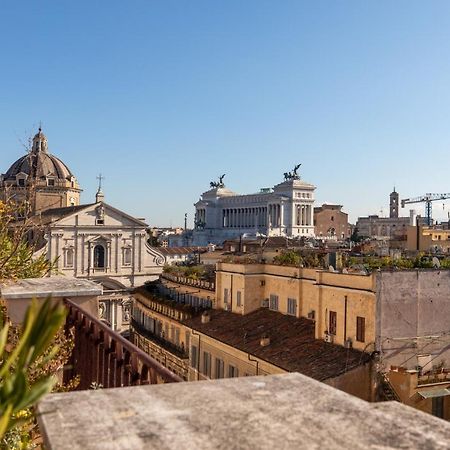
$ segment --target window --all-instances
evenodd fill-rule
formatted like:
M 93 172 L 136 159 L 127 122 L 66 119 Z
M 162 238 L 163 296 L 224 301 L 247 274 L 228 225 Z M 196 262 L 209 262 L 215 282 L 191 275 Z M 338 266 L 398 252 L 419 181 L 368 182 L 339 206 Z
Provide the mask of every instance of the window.
M 96 225 L 104 225 L 104 219 L 96 219 Z
M 296 316 L 297 312 L 297 303 L 296 299 L 292 298 L 288 298 L 287 303 L 287 314 L 291 315 Z
M 198 365 L 198 350 L 196 346 L 192 345 L 191 348 L 191 367 L 197 369 Z
M 210 378 L 211 376 L 211 354 L 207 352 L 203 352 L 203 374 L 208 377 Z
M 361 342 L 365 342 L 365 319 L 366 318 L 357 316 L 356 338 L 357 341 Z
M 271 310 L 278 311 L 278 296 L 273 294 L 270 295 L 270 300 L 269 307 Z
M 444 397 L 442 396 L 440 397 L 433 397 L 432 400 L 432 415 L 433 415 L 440 418 L 444 418 Z
M 329 328 L 328 330 L 330 335 L 336 335 L 337 325 L 337 313 L 334 311 L 330 311 L 329 314 Z
M 105 268 L 105 248 L 101 245 L 96 245 L 94 248 L 94 254 L 93 252 L 94 258 L 94 268 Z
M 218 358 L 216 358 L 215 361 L 215 378 L 218 379 L 224 378 L 224 362 L 222 359 Z
M 123 247 L 122 254 L 123 264 L 124 266 L 128 266 L 131 265 L 132 255 L 132 249 L 129 247 L 125 247 L 124 249 Z
M 237 291 L 236 295 L 237 297 L 237 306 L 240 307 L 241 305 L 241 291 Z
M 71 248 L 65 250 L 65 267 L 73 267 L 74 259 L 74 250 Z
M 188 350 L 186 351 L 189 351 L 190 345 L 190 333 L 189 331 L 185 331 L 185 333 L 184 348 Z M 183 342 L 182 345 L 183 347 Z
M 228 303 L 229 291 L 226 287 L 224 290 L 224 303 Z
M 231 378 L 240 376 L 239 375 L 239 373 L 238 368 L 232 365 L 229 365 L 228 370 L 228 376 Z
M 23 178 L 18 178 L 17 181 L 17 185 L 20 187 L 25 187 L 25 179 Z
M 48 178 L 47 181 L 47 186 L 55 186 L 55 179 L 53 178 Z
M 260 285 L 261 287 L 265 286 L 265 280 L 260 280 Z

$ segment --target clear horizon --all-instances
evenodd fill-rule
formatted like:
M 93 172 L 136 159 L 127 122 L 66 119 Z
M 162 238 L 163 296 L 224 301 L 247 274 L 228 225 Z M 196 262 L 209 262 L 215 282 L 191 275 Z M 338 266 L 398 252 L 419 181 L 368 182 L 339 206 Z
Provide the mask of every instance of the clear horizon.
M 180 1 L 157 2 L 144 1 L 96 3 L 84 1 L 66 3 L 53 1 L 9 3 L 2 6 L 2 40 L 0 166 L 2 174 L 25 152 L 21 142 L 36 133 L 40 121 L 49 142 L 49 150 L 67 164 L 83 187 L 82 203 L 94 200 L 98 172 L 104 174 L 105 201 L 137 217 L 144 217 L 151 226 L 182 226 L 186 211 L 192 226 L 195 202 L 217 177 L 226 172 L 225 184 L 242 195 L 282 182 L 283 174 L 299 162 L 301 178 L 316 185 L 316 207 L 326 202 L 341 204 L 353 224 L 357 217 L 389 212 L 389 194 L 395 186 L 401 198 L 450 192 L 447 170 L 450 142 L 450 3 L 438 1 L 426 4 L 414 1 L 363 3 L 354 1 L 338 2 L 198 1 Z M 448 202 L 435 202 L 433 212 L 435 219 L 447 220 L 450 206 Z M 424 215 L 424 204 L 417 204 L 400 211 L 406 217 L 411 208 Z

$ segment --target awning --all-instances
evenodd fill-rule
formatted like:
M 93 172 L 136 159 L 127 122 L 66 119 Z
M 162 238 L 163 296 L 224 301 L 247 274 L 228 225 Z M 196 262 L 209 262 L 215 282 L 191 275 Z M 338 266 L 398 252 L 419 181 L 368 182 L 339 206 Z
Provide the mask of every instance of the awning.
M 428 398 L 441 397 L 445 396 L 450 395 L 450 389 L 445 388 L 447 389 L 439 389 L 419 390 L 418 392 L 422 397 L 426 399 Z

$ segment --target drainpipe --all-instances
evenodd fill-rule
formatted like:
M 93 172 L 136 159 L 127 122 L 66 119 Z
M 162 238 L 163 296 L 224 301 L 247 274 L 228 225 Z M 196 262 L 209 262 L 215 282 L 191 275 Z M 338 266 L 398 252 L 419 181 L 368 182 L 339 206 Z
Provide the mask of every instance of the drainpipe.
M 345 301 L 344 312 L 344 345 L 347 338 L 347 305 L 348 299 L 346 294 L 344 297 Z
M 252 362 L 256 362 L 256 376 L 260 375 L 259 374 L 259 360 L 255 359 L 252 359 L 250 354 L 248 354 L 248 360 Z
M 231 275 L 231 279 L 230 292 L 230 312 L 232 312 L 233 306 L 233 275 Z
M 200 353 L 201 340 L 201 336 L 198 332 L 197 334 L 193 328 L 192 331 L 192 335 L 197 336 L 198 336 L 198 346 L 197 365 L 197 381 L 201 380 L 200 379 L 199 377 L 200 361 L 200 357 L 201 351 Z

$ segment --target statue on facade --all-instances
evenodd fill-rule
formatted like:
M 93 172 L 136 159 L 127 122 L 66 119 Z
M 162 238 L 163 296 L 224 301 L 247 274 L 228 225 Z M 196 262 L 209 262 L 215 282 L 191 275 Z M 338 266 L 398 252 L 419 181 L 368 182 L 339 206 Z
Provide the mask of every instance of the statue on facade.
M 105 207 L 104 209 L 103 205 L 100 205 L 96 207 L 96 216 L 97 220 L 104 220 L 105 212 Z
M 223 180 L 226 174 L 223 174 L 223 175 L 219 177 L 219 181 L 214 181 L 210 182 L 210 187 L 213 188 L 224 188 L 225 186 Z
M 299 180 L 300 178 L 299 173 L 298 175 L 298 170 L 301 165 L 301 163 L 297 165 L 296 164 L 292 172 L 285 172 L 284 175 L 284 180 L 286 181 L 295 180 Z

